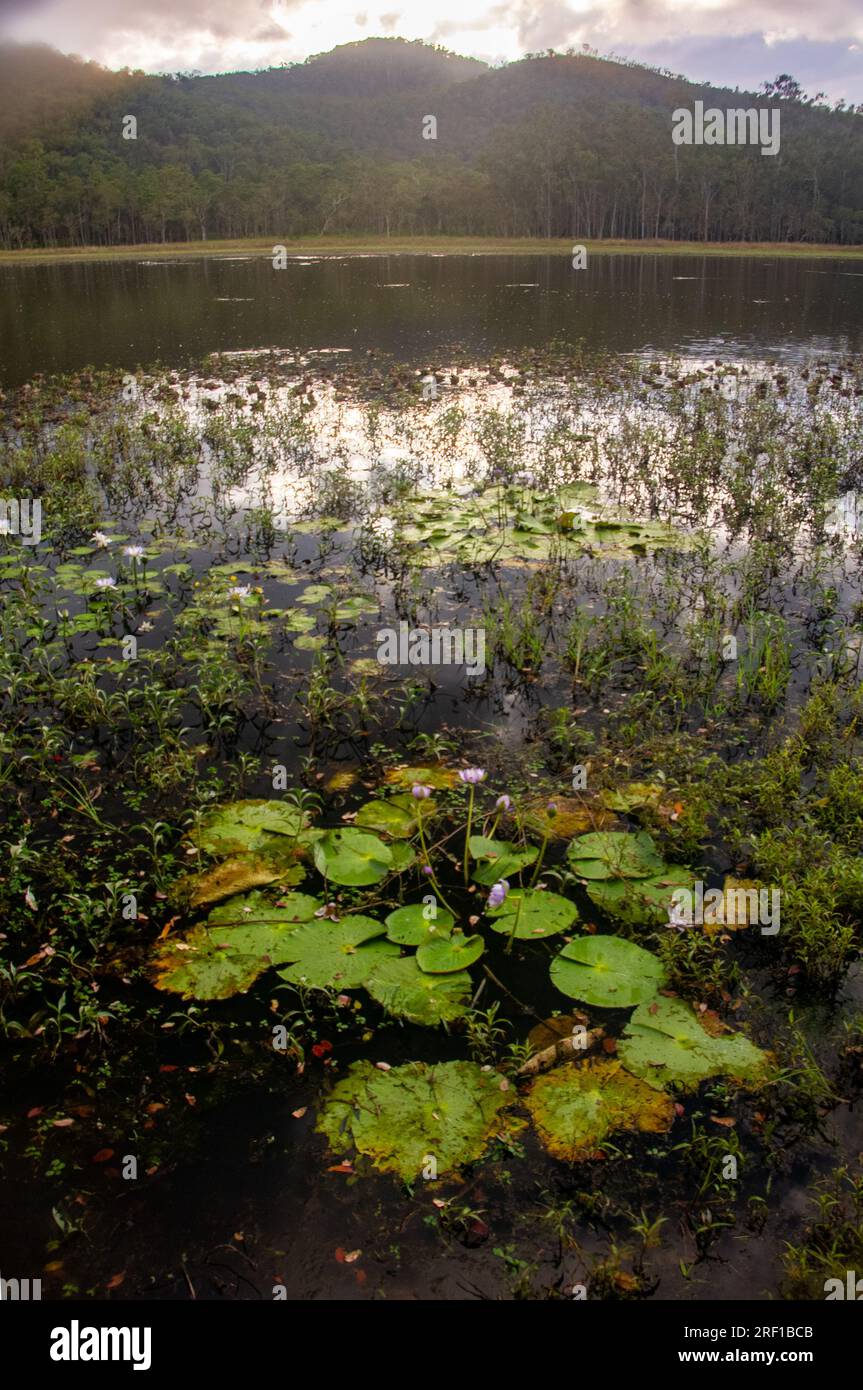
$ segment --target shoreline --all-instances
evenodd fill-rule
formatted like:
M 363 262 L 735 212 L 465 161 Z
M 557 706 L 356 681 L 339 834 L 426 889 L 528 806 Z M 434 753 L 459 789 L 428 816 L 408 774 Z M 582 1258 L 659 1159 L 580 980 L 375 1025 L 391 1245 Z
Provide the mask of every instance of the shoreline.
M 421 237 L 384 238 L 343 236 L 298 239 L 279 243 L 268 237 L 229 241 L 157 243 L 130 246 L 46 248 L 0 251 L 0 265 L 62 264 L 79 262 L 229 258 L 238 255 L 271 258 L 274 245 L 284 245 L 289 258 L 422 255 L 439 256 L 491 255 L 545 256 L 572 255 L 572 239 Z M 863 259 L 863 245 L 854 247 L 825 244 L 783 243 L 715 243 L 652 241 L 585 241 L 579 244 L 586 246 L 588 256 L 639 255 L 804 259 Z

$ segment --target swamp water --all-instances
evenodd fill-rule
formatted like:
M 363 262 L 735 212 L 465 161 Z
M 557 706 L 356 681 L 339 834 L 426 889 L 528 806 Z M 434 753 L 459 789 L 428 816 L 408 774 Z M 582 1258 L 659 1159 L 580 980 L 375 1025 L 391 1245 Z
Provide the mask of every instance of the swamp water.
M 41 544 L 2 537 L 4 872 L 2 944 L 4 1269 L 43 1279 L 43 1298 L 75 1292 L 122 1298 L 822 1298 L 824 1280 L 860 1265 L 861 856 L 860 641 L 863 624 L 857 503 L 863 443 L 860 364 L 835 352 L 786 362 L 600 356 L 543 345 L 486 361 L 463 348 L 429 362 L 352 355 L 321 350 L 215 354 L 199 370 L 83 371 L 10 389 L 2 405 L 5 495 L 43 498 Z M 381 664 L 381 633 L 401 626 L 483 631 L 486 670 Z M 702 886 L 728 906 L 686 926 L 672 919 L 672 896 Z M 779 932 L 730 895 L 753 887 L 779 896 Z

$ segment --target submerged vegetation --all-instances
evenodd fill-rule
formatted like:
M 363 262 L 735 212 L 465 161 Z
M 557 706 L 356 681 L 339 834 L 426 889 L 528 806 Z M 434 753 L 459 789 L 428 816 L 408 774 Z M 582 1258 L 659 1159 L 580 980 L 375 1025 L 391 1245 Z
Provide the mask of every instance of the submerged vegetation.
M 184 1162 L 202 1162 L 192 1115 L 215 1112 L 246 1088 L 289 1110 L 321 1179 L 373 1188 L 364 1234 L 384 1278 L 385 1201 L 423 1214 L 427 1238 L 464 1252 L 495 1236 L 493 1271 L 472 1267 L 485 1290 L 520 1297 L 644 1297 L 723 1277 L 718 1264 L 771 1228 L 774 1255 L 746 1292 L 816 1297 L 848 1247 L 860 1182 L 845 1123 L 861 1085 L 858 961 L 863 890 L 861 487 L 863 374 L 850 360 L 787 367 L 592 358 L 561 348 L 511 361 L 455 362 L 424 374 L 371 360 L 364 369 L 283 355 L 211 359 L 201 371 L 37 380 L 2 401 L 0 451 L 6 495 L 41 503 L 41 536 L 31 545 L 7 526 L 0 540 L 3 844 L 0 1022 L 12 1088 L 0 1145 L 42 1181 L 59 1230 L 45 1248 L 46 1276 L 66 1291 L 107 1282 L 79 1236 L 99 1229 L 111 1192 L 93 1189 L 90 1165 L 133 1154 L 144 1194 Z M 482 666 L 429 665 L 419 645 L 401 666 L 380 661 L 382 633 L 399 627 L 483 632 Z M 822 1220 L 792 1229 L 780 1219 L 783 1193 L 818 1173 Z M 831 1236 L 830 1203 L 845 1213 Z

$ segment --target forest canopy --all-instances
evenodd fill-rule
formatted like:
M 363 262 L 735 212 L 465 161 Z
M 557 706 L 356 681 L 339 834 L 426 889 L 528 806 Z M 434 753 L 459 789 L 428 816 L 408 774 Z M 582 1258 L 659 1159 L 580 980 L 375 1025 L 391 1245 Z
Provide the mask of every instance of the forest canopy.
M 114 72 L 43 46 L 0 47 L 0 245 L 9 249 L 273 235 L 274 240 L 329 233 L 826 242 L 863 243 L 863 110 L 809 96 L 784 73 L 756 94 L 695 84 L 678 75 L 587 52 L 544 53 L 496 68 L 420 42 L 374 38 L 293 64 L 254 73 L 149 75 L 128 70 Z M 767 160 L 757 146 L 677 146 L 671 141 L 672 111 L 700 100 L 712 108 L 773 107 L 781 111 L 781 151 Z M 436 118 L 436 138 L 424 138 L 429 114 Z

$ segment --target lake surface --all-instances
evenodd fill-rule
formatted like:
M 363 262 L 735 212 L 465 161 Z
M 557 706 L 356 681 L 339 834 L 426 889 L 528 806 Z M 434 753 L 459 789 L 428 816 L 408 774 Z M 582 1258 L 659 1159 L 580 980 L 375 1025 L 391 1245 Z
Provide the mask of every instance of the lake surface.
M 321 259 L 295 258 L 278 272 L 264 256 L 0 267 L 0 381 L 20 385 L 37 372 L 63 372 L 89 365 L 130 367 L 155 362 L 181 367 L 212 352 L 276 348 L 373 350 L 421 364 L 456 348 L 482 356 L 560 340 L 615 352 L 677 352 L 688 355 L 793 358 L 807 352 L 858 352 L 863 344 L 863 267 L 851 260 L 633 255 L 592 256 L 585 271 L 573 271 L 569 256 L 359 256 Z

